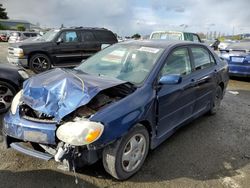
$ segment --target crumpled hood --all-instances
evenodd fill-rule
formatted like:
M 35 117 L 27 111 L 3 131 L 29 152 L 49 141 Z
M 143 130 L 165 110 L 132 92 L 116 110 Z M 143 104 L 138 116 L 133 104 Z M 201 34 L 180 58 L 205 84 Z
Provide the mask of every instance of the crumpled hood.
M 108 88 L 121 84 L 126 82 L 116 79 L 111 79 L 111 78 L 95 76 L 86 74 L 82 72 L 74 70 L 62 69 L 58 68 L 46 72 L 41 74 L 36 75 L 25 81 L 23 87 L 23 102 L 35 110 L 55 117 L 58 122 L 65 116 L 73 111 L 77 108 L 86 104 L 101 91 Z

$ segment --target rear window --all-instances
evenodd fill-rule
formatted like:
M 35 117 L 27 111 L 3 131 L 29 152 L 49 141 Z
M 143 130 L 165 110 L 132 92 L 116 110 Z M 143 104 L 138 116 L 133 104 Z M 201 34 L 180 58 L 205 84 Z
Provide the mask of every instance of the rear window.
M 158 33 L 153 33 L 151 37 L 151 39 L 157 39 L 172 40 L 182 40 L 182 35 L 181 33 L 177 33 L 171 32 L 173 33 L 169 32 L 160 32 Z
M 83 31 L 82 34 L 83 41 L 88 42 L 96 41 L 95 40 L 95 38 L 92 32 L 88 31 Z
M 97 40 L 101 41 L 116 42 L 116 40 L 117 40 L 115 36 L 112 32 L 108 31 L 94 31 L 94 34 Z

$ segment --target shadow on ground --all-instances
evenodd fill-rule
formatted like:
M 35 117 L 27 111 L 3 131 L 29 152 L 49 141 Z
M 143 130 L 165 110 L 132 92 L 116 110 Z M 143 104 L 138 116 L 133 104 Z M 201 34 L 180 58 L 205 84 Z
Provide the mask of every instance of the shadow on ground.
M 48 170 L 33 170 L 31 171 L 13 172 L 5 170 L 0 170 L 0 177 L 1 187 L 16 187 L 35 188 L 33 187 L 39 188 L 43 188 L 47 187 L 54 188 L 67 187 L 65 188 L 78 187 L 91 188 L 95 188 L 97 187 L 83 180 L 79 179 L 78 180 L 78 184 L 75 184 L 75 180 L 73 174 L 72 176 L 61 173 L 56 171 Z

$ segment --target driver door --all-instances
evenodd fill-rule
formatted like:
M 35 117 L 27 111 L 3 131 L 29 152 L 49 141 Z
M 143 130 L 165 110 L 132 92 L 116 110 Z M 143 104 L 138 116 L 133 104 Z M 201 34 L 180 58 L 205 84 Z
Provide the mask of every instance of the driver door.
M 170 84 L 161 85 L 157 93 L 158 105 L 158 129 L 157 127 L 158 136 L 160 137 L 165 135 L 186 120 L 190 118 L 193 114 L 194 107 L 195 103 L 195 91 L 194 80 L 192 76 L 192 71 L 190 58 L 188 48 L 184 47 L 179 47 L 181 48 L 174 49 L 170 54 L 166 60 L 165 64 L 161 72 L 161 76 L 168 75 L 182 75 L 182 81 L 178 84 L 174 84 L 170 85 Z

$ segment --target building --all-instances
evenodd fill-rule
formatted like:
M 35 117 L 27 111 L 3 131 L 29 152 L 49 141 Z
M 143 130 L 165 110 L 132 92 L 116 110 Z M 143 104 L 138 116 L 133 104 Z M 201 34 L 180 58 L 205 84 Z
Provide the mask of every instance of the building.
M 6 19 L 7 20 L 3 19 L 0 19 L 0 24 L 4 26 L 10 28 L 8 29 L 12 29 L 16 30 L 18 25 L 22 25 L 24 26 L 26 30 L 30 30 L 31 28 L 31 23 L 28 23 L 30 22 L 24 20 L 20 20 Z

